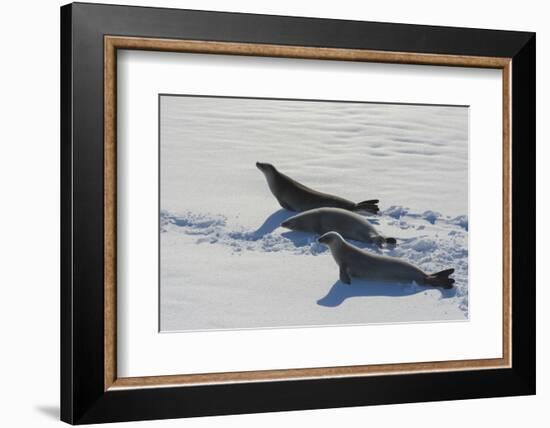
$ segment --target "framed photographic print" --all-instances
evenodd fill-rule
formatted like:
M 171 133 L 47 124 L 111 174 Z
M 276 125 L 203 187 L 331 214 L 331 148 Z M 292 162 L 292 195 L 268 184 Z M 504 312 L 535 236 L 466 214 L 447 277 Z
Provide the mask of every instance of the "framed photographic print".
M 75 3 L 61 8 L 62 193 L 61 396 L 62 420 L 75 424 L 535 394 L 535 37 L 533 33 Z

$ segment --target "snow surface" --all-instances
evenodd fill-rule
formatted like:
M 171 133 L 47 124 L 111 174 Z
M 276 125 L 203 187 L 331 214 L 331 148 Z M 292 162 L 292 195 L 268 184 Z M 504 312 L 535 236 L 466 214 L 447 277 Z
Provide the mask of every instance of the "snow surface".
M 458 107 L 161 96 L 160 200 L 161 286 L 160 322 L 162 331 L 259 328 L 375 323 L 466 320 L 468 313 L 468 108 Z M 314 235 L 289 231 L 278 226 L 295 213 L 280 208 L 270 192 L 262 174 L 255 166 L 256 161 L 271 162 L 281 171 L 311 187 L 356 201 L 380 198 L 381 215 L 367 217 L 385 236 L 397 238 L 398 246 L 389 250 L 354 242 L 366 250 L 408 260 L 429 273 L 454 266 L 455 289 L 441 290 L 411 284 L 379 284 L 356 280 L 349 286 L 338 281 L 338 269 L 327 248 L 317 243 Z

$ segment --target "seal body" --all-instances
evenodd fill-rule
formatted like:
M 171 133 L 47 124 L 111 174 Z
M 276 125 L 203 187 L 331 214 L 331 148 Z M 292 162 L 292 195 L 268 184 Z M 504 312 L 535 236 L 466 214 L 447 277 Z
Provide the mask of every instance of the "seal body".
M 451 289 L 455 280 L 447 277 L 453 273 L 455 269 L 449 269 L 432 274 L 427 274 L 417 267 L 405 261 L 390 257 L 371 254 L 346 242 L 339 233 L 331 231 L 320 237 L 319 242 L 328 246 L 334 259 L 340 268 L 340 280 L 350 285 L 352 277 L 375 281 L 401 282 L 401 283 L 414 281 L 419 284 Z
M 272 164 L 256 162 L 256 165 L 264 175 L 267 181 L 269 188 L 282 207 L 289 210 L 300 212 L 322 207 L 334 207 L 352 211 L 362 211 L 375 214 L 379 211 L 377 204 L 379 200 L 371 200 L 355 203 L 346 199 L 336 196 L 316 191 L 304 185 L 281 173 Z
M 306 211 L 289 218 L 281 224 L 281 226 L 293 230 L 313 233 L 321 235 L 327 232 L 332 231 L 337 232 L 345 238 L 376 245 L 381 246 L 386 243 L 395 245 L 396 241 L 394 238 L 386 238 L 377 232 L 375 228 L 362 216 L 353 212 L 338 208 L 318 208 Z

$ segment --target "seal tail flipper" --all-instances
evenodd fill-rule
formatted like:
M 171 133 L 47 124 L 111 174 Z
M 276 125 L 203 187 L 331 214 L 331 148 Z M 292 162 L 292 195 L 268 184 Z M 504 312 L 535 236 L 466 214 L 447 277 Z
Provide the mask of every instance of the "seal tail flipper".
M 441 287 L 447 289 L 452 288 L 455 281 L 453 278 L 449 278 L 449 274 L 450 275 L 454 273 L 454 269 L 452 268 L 429 275 L 425 278 L 425 284 L 431 285 L 437 287 Z
M 368 200 L 360 202 L 356 204 L 352 211 L 365 211 L 373 214 L 377 214 L 379 212 L 379 208 L 377 204 L 379 203 L 379 199 L 371 199 L 373 200 Z

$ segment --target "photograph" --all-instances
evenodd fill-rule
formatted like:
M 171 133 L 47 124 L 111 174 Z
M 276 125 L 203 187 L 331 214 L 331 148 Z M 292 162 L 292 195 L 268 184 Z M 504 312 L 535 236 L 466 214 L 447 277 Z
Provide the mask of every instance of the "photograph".
M 180 94 L 159 94 L 159 332 L 287 328 L 399 323 L 469 321 L 468 244 L 469 180 L 469 105 L 396 104 L 387 102 L 229 97 Z
M 41 5 L 23 20 L 7 20 L 21 40 L 6 44 L 17 76 L 6 80 L 15 97 L 10 110 L 22 112 L 6 145 L 22 152 L 9 163 L 6 183 L 29 182 L 14 205 L 17 221 L 4 221 L 13 236 L 10 255 L 20 247 L 25 257 L 6 286 L 34 295 L 11 297 L 6 325 L 21 320 L 11 334 L 15 344 L 28 343 L 17 355 L 34 355 L 39 347 L 47 357 L 30 366 L 32 378 L 41 379 L 27 394 L 16 363 L 7 387 L 26 399 L 12 406 L 9 425 L 87 424 L 148 421 L 149 425 L 206 422 L 259 426 L 310 425 L 320 427 L 369 420 L 375 425 L 422 422 L 427 409 L 440 422 L 452 414 L 492 414 L 502 426 L 519 426 L 523 414 L 541 415 L 539 347 L 537 300 L 537 245 L 545 241 L 537 205 L 537 110 L 539 97 L 537 49 L 546 36 L 542 15 L 522 5 L 501 13 L 477 3 L 448 10 L 420 5 L 320 6 L 242 5 L 134 3 L 72 3 L 53 8 Z M 56 206 L 57 227 L 19 218 L 29 212 L 34 218 L 46 198 Z M 35 34 L 14 29 L 21 21 L 56 49 L 20 49 L 34 44 Z M 55 269 L 58 293 L 44 286 L 48 270 Z M 51 63 L 36 80 L 24 72 L 47 63 Z M 54 234 L 37 247 L 36 231 Z M 36 340 L 22 340 L 21 332 L 37 330 Z M 20 95 L 30 84 L 34 98 Z M 30 242 L 21 232 L 31 230 Z

